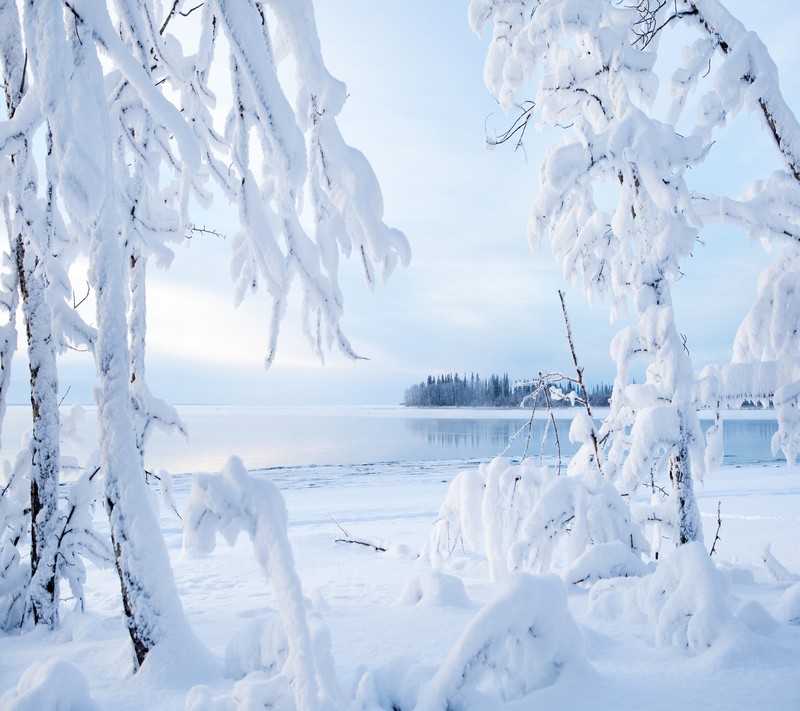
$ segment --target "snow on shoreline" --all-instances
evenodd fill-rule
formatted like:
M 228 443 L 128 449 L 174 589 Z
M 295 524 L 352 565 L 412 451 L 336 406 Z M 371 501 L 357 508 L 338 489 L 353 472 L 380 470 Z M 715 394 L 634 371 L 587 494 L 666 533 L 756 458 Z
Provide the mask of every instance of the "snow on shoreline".
M 274 482 L 282 491 L 289 513 L 289 535 L 304 593 L 329 629 L 338 682 L 347 700 L 367 670 L 388 687 L 403 688 L 414 675 L 432 677 L 478 610 L 495 595 L 483 561 L 471 561 L 447 572 L 462 580 L 468 603 L 408 604 L 406 588 L 431 568 L 416 556 L 426 540 L 449 481 L 458 472 L 459 462 L 405 463 L 327 469 L 327 476 L 315 481 L 313 476 L 327 468 L 296 468 L 294 480 L 289 468 Z M 599 615 L 592 609 L 586 588 L 570 587 L 567 605 L 579 624 L 590 670 L 575 679 L 564 679 L 507 708 L 554 707 L 631 708 L 790 708 L 800 704 L 800 680 L 795 672 L 800 658 L 800 626 L 781 622 L 783 597 L 792 585 L 773 581 L 760 559 L 767 542 L 776 558 L 795 574 L 800 573 L 800 472 L 781 466 L 725 467 L 710 478 L 698 495 L 708 549 L 717 524 L 717 504 L 720 500 L 722 526 L 715 559 L 729 580 L 732 607 L 750 624 L 746 638 L 697 654 L 657 645 L 647 620 Z M 40 629 L 21 636 L 0 637 L 0 695 L 15 686 L 31 664 L 57 658 L 73 664 L 88 681 L 91 696 L 101 709 L 183 709 L 188 688 L 168 673 L 131 676 L 129 654 L 114 571 L 89 568 L 86 614 L 65 613 L 63 629 L 50 633 Z M 220 661 L 232 636 L 276 608 L 275 592 L 257 570 L 250 542 L 241 536 L 234 547 L 219 546 L 206 558 L 183 553 L 181 523 L 164 508 L 160 517 L 187 617 L 198 637 Z M 341 536 L 340 525 L 355 539 L 385 541 L 385 554 L 361 545 L 334 542 Z M 229 693 L 233 682 L 220 674 L 206 681 L 213 695 Z M 182 507 L 190 477 L 178 476 L 174 490 Z

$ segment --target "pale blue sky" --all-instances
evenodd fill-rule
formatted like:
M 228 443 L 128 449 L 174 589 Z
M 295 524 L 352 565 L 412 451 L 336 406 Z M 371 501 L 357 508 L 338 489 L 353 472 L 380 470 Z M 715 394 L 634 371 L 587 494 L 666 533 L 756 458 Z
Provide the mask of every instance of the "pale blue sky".
M 570 369 L 556 289 L 566 289 L 578 350 L 590 382 L 610 381 L 614 374 L 607 343 L 620 324 L 612 325 L 602 305 L 589 310 L 580 289 L 565 282 L 547 249 L 533 256 L 527 246 L 526 225 L 546 137 L 527 136 L 524 154 L 507 145 L 490 151 L 484 147 L 484 129 L 501 132 L 509 122 L 485 88 L 481 73 L 488 39 L 474 36 L 466 21 L 467 0 L 315 0 L 323 55 L 331 72 L 348 85 L 349 97 L 339 122 L 346 139 L 368 156 L 382 185 L 387 223 L 404 231 L 412 244 L 413 261 L 372 294 L 363 286 L 357 264 L 344 264 L 345 331 L 365 361 L 352 362 L 332 352 L 322 368 L 304 345 L 299 329 L 287 321 L 275 365 L 264 371 L 268 303 L 257 295 L 234 312 L 226 240 L 198 238 L 179 250 L 173 267 L 165 273 L 151 267 L 149 382 L 155 394 L 177 403 L 325 404 L 397 404 L 405 388 L 434 372 L 508 372 L 512 378 L 533 376 L 539 370 Z M 676 289 L 676 311 L 696 366 L 728 358 L 735 329 L 755 295 L 755 280 L 766 259 L 760 246 L 748 244 L 742 235 L 715 234 L 685 267 L 686 277 Z M 800 64 L 798 0 L 729 0 L 725 4 L 765 41 L 781 71 L 782 88 L 795 112 L 800 114 L 800 88 L 795 74 Z M 717 152 L 730 163 L 713 162 L 707 177 L 737 192 L 753 177 L 779 165 L 754 116 L 737 121 Z M 93 368 L 70 354 L 61 373 L 62 390 L 73 387 L 68 401 L 89 401 Z M 206 215 L 208 224 L 224 231 L 231 210 L 219 205 Z M 24 364 L 20 357 L 11 401 L 25 402 Z

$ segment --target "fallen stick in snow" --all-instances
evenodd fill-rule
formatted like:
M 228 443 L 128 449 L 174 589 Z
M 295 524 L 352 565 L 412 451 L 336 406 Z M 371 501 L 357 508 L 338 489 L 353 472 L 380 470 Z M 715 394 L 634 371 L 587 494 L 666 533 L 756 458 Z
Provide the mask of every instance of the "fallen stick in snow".
M 386 548 L 371 542 L 359 540 L 351 538 L 349 534 L 333 516 L 331 519 L 344 534 L 345 538 L 338 538 L 333 541 L 336 542 L 341 542 L 360 545 L 373 548 L 377 552 L 386 552 Z

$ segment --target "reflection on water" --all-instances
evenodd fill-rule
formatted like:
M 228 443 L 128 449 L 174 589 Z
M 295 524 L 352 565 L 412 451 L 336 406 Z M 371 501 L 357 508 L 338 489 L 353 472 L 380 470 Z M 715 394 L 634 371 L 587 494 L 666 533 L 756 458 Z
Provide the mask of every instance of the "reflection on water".
M 506 456 L 519 458 L 527 450 L 528 457 L 541 454 L 554 457 L 560 449 L 562 456 L 568 456 L 577 451 L 577 446 L 568 441 L 569 420 L 558 420 L 555 429 L 549 421 L 536 419 L 530 426 L 528 419 L 460 419 L 423 418 L 406 420 L 406 427 L 416 438 L 432 449 L 447 449 L 451 455 L 463 454 L 465 458 L 480 457 L 491 457 L 506 452 Z
M 495 456 L 506 450 L 506 455 L 512 457 L 523 456 L 528 438 L 527 456 L 556 456 L 560 450 L 561 456 L 568 457 L 577 451 L 578 445 L 569 441 L 570 419 L 557 419 L 555 431 L 550 421 L 536 418 L 529 429 L 529 420 L 464 419 L 421 418 L 405 420 L 406 427 L 419 442 L 423 442 L 433 451 L 447 451 L 450 456 L 462 456 L 466 458 Z M 723 422 L 723 438 L 726 464 L 753 463 L 782 460 L 783 456 L 773 457 L 771 449 L 772 438 L 777 430 L 777 422 L 773 420 L 729 420 Z M 704 432 L 713 422 L 709 420 L 701 421 Z

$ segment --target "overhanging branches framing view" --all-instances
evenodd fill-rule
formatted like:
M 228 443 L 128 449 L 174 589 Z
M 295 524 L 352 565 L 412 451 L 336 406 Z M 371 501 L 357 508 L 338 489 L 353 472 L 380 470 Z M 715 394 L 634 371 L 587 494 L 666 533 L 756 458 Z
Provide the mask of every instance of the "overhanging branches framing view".
M 23 710 L 119 708 L 212 710 L 252 708 L 384 711 L 549 707 L 646 707 L 653 693 L 687 709 L 738 704 L 785 709 L 800 704 L 800 577 L 795 543 L 773 553 L 768 540 L 748 563 L 756 524 L 783 542 L 798 540 L 800 431 L 800 125 L 778 81 L 778 67 L 764 43 L 729 11 L 739 0 L 472 0 L 464 5 L 472 31 L 488 40 L 483 81 L 506 115 L 507 132 L 484 139 L 499 151 L 546 141 L 530 211 L 527 236 L 534 251 L 546 243 L 565 279 L 620 326 L 608 345 L 615 369 L 611 386 L 586 384 L 563 299 L 568 355 L 560 374 L 514 383 L 508 375 L 434 374 L 405 391 L 405 408 L 370 409 L 371 421 L 429 417 L 423 407 L 551 407 L 579 402 L 567 434 L 578 450 L 568 461 L 397 459 L 300 462 L 254 470 L 232 451 L 224 470 L 171 473 L 145 465 L 155 432 L 192 437 L 181 410 L 152 393 L 148 325 L 169 300 L 153 298 L 148 265 L 165 267 L 213 244 L 230 249 L 231 296 L 237 306 L 257 291 L 264 300 L 264 359 L 271 378 L 294 318 L 316 358 L 361 359 L 344 321 L 348 260 L 354 261 L 369 291 L 411 262 L 411 237 L 386 224 L 379 180 L 366 157 L 344 138 L 348 90 L 326 67 L 317 15 L 328 0 L 209 0 L 205 2 L 0 0 L 0 59 L 7 111 L 0 127 L 5 245 L 0 281 L 0 425 L 14 419 L 8 391 L 21 373 L 30 396 L 28 431 L 4 464 L 0 491 L 0 708 Z M 771 259 L 731 345 L 732 359 L 695 368 L 673 296 L 696 249 L 730 231 L 744 234 Z M 708 187 L 702 177 L 738 115 L 756 115 L 763 143 L 779 168 L 745 177 L 751 187 L 738 195 Z M 752 461 L 741 471 L 724 463 L 724 420 L 744 402 L 766 406 L 756 416 L 775 422 L 771 451 L 788 465 Z M 94 363 L 92 408 L 64 407 L 61 376 L 68 358 Z M 354 42 L 386 8 L 367 6 L 334 42 Z M 739 511 L 697 489 L 702 483 L 733 498 L 743 491 L 766 512 Z M 323 431 L 299 424 L 309 452 L 339 457 L 347 442 L 323 449 Z M 63 452 L 77 430 L 93 439 L 93 454 L 79 460 Z M 456 115 L 482 139 L 483 117 Z M 225 443 L 244 447 L 244 434 L 230 428 Z M 438 313 L 458 296 L 436 291 Z M 421 348 L 419 372 L 438 372 Z M 753 690 L 741 667 L 768 682 Z M 392 357 L 374 343 L 372 359 Z M 89 411 L 95 427 L 77 426 Z

